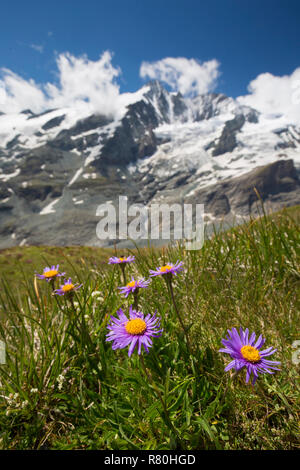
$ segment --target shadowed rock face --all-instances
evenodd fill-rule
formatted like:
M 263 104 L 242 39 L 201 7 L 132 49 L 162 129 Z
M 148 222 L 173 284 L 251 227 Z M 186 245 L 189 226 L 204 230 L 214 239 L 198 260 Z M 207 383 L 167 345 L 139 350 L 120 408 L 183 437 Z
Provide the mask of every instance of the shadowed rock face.
M 205 212 L 212 213 L 215 217 L 226 216 L 232 211 L 241 215 L 246 216 L 256 212 L 257 208 L 256 206 L 259 201 L 258 193 L 263 202 L 267 201 L 270 208 L 275 208 L 281 205 L 294 205 L 300 203 L 300 181 L 292 160 L 278 161 L 273 163 L 256 169 L 237 178 L 231 178 L 221 183 L 204 188 L 196 193 L 193 197 L 193 199 L 205 204 Z M 187 201 L 192 202 L 192 198 Z
M 65 245 L 76 244 L 97 245 L 113 243 L 113 241 L 99 242 L 96 236 L 96 225 L 100 218 L 95 216 L 98 205 L 110 201 L 117 208 L 119 195 L 127 195 L 129 204 L 137 203 L 147 205 L 154 203 L 201 203 L 205 205 L 205 212 L 216 220 L 224 218 L 230 220 L 236 215 L 246 216 L 256 211 L 257 196 L 254 187 L 272 210 L 282 206 L 300 203 L 299 180 L 292 158 L 288 158 L 290 152 L 300 151 L 300 131 L 288 127 L 275 130 L 274 162 L 263 166 L 259 165 L 259 156 L 256 150 L 245 152 L 247 167 L 250 158 L 252 170 L 237 177 L 228 177 L 231 162 L 244 158 L 241 140 L 246 124 L 259 125 L 259 114 L 256 110 L 238 105 L 233 99 L 221 94 L 210 93 L 188 100 L 179 93 L 175 94 L 167 92 L 158 81 L 148 83 L 142 98 L 128 106 L 122 117 L 116 121 L 110 116 L 95 114 L 79 119 L 66 127 L 68 120 L 67 111 L 49 110 L 37 115 L 28 110 L 21 112 L 22 118 L 26 124 L 26 132 L 12 131 L 2 145 L 1 122 L 0 127 L 0 247 L 17 245 L 21 243 Z M 219 163 L 225 156 L 229 162 L 226 172 L 220 176 L 221 167 Z M 28 127 L 33 129 L 32 137 L 28 139 Z M 280 155 L 276 152 L 276 147 L 282 149 Z M 205 142 L 199 146 L 198 141 Z
M 227 152 L 232 152 L 237 145 L 236 138 L 236 133 L 241 130 L 245 122 L 245 118 L 242 114 L 232 120 L 228 121 L 225 125 L 218 143 L 216 145 L 212 153 L 213 156 L 221 155 Z
M 152 129 L 158 126 L 158 120 L 155 114 L 153 107 L 143 102 L 139 102 L 129 106 L 126 116 L 122 119 L 121 124 L 116 130 L 113 136 L 105 142 L 101 150 L 101 159 L 93 164 L 101 172 L 105 171 L 105 167 L 110 165 L 115 166 L 122 166 L 124 167 L 130 163 L 135 162 L 137 159 L 152 155 L 156 150 L 156 139 Z
M 63 116 L 59 116 L 48 121 L 42 126 L 42 129 L 45 131 L 49 129 L 51 129 L 60 125 L 64 119 L 65 117 L 65 115 L 61 115 Z
M 242 194 L 246 196 L 251 188 L 255 187 L 264 201 L 269 195 L 287 192 L 295 190 L 299 187 L 299 179 L 292 160 L 288 160 L 286 161 L 278 161 L 266 166 L 258 168 L 240 178 L 240 182 L 237 187 Z

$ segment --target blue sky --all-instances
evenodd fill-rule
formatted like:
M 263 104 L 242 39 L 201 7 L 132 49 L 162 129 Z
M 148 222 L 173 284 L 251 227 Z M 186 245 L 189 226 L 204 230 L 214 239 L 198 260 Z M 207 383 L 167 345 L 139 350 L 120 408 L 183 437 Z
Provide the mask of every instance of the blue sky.
M 113 53 L 111 64 L 123 72 L 117 77 L 121 92 L 135 92 L 145 81 L 139 76 L 142 62 L 152 63 L 168 57 L 194 59 L 202 63 L 218 60 L 218 77 L 216 81 L 215 91 L 222 92 L 234 97 L 246 94 L 249 83 L 261 74 L 268 72 L 274 76 L 290 75 L 300 64 L 300 0 L 167 0 L 112 0 L 108 1 L 96 0 L 75 1 L 69 0 L 46 2 L 32 0 L 24 1 L 12 0 L 1 5 L 0 36 L 0 67 L 8 69 L 26 80 L 32 79 L 38 84 L 59 82 L 57 59 L 61 53 L 68 53 L 75 57 L 85 54 L 90 61 L 97 61 L 105 50 Z

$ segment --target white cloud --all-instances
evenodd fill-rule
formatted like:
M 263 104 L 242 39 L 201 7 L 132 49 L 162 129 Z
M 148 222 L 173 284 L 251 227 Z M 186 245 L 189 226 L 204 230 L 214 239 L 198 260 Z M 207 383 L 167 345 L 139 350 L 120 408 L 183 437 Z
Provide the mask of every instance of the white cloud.
M 102 54 L 98 61 L 91 61 L 85 56 L 77 58 L 68 53 L 60 55 L 57 60 L 59 84 L 58 86 L 48 83 L 45 87 L 46 92 L 49 97 L 52 107 L 74 106 L 89 103 L 93 109 L 105 114 L 114 113 L 117 111 L 119 92 L 119 87 L 115 80 L 120 75 L 120 68 L 114 68 L 111 63 L 112 55 L 107 51 Z
M 98 60 L 92 61 L 85 55 L 77 58 L 69 53 L 59 54 L 56 59 L 57 70 L 55 83 L 38 84 L 32 79 L 27 80 L 5 68 L 0 70 L 0 111 L 8 114 L 17 113 L 25 109 L 30 109 L 36 113 L 55 108 L 74 108 L 76 113 L 81 109 L 86 114 L 97 112 L 116 117 L 120 116 L 128 104 L 142 98 L 142 90 L 135 93 L 120 93 L 119 85 L 117 80 L 121 73 L 121 69 L 112 65 L 112 54 L 105 50 Z M 249 94 L 236 98 L 240 103 L 253 107 L 265 115 L 283 115 L 283 120 L 300 124 L 300 66 L 292 74 L 279 77 L 268 73 L 261 74 L 248 85 Z M 166 58 L 153 63 L 143 62 L 140 71 L 140 76 L 152 79 L 158 79 L 168 84 L 175 91 L 179 91 L 186 96 L 205 93 L 213 89 L 219 74 L 219 64 L 216 60 L 200 63 L 194 59 L 180 58 Z
M 44 46 L 43 45 L 31 44 L 30 47 L 36 51 L 40 53 L 43 53 L 44 49 Z
M 209 92 L 215 88 L 217 79 L 220 73 L 218 69 L 220 64 L 216 59 L 201 63 L 194 59 L 188 59 L 183 57 L 175 58 L 168 57 L 155 62 L 143 62 L 140 69 L 140 76 L 143 78 L 157 79 L 168 84 L 173 91 L 180 91 L 183 95 L 192 96 Z
M 4 89 L 4 84 L 2 87 L 1 84 L 1 80 L 0 82 L 0 106 L 3 105 L 6 100 L 6 93 Z
M 265 115 L 281 115 L 284 119 L 293 123 L 300 124 L 300 66 L 291 75 L 275 76 L 269 73 L 264 73 L 259 75 L 252 81 L 250 83 L 248 87 L 249 94 L 237 98 L 240 103 L 246 105 L 253 107 Z
M 0 105 L 1 106 L 0 110 L 5 113 L 16 113 L 29 108 L 36 112 L 38 112 L 45 108 L 47 100 L 43 91 L 39 85 L 38 85 L 31 79 L 27 81 L 11 71 L 7 69 L 2 69 L 2 80 L 0 80 L 0 94 L 1 98 Z
M 57 83 L 36 84 L 32 79 L 26 80 L 7 69 L 1 69 L 0 82 L 0 111 L 7 113 L 16 113 L 28 108 L 37 113 L 49 109 L 60 107 L 67 107 L 84 108 L 91 112 L 98 112 L 108 115 L 116 115 L 121 111 L 119 107 L 129 104 L 133 98 L 133 94 L 120 95 L 119 86 L 116 81 L 121 72 L 119 68 L 115 68 L 112 64 L 112 54 L 106 50 L 97 61 L 89 60 L 86 56 L 76 57 L 68 53 L 60 54 L 56 61 L 58 70 L 57 75 Z

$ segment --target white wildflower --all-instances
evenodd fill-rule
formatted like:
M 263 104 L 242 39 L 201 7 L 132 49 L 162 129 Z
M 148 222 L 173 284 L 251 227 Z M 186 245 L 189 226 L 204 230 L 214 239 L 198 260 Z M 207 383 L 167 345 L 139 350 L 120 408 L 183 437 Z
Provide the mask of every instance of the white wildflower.
M 58 385 L 58 390 L 62 390 L 63 386 L 63 381 L 64 383 L 65 379 L 64 375 L 60 374 L 57 378 L 56 381 L 57 379 Z

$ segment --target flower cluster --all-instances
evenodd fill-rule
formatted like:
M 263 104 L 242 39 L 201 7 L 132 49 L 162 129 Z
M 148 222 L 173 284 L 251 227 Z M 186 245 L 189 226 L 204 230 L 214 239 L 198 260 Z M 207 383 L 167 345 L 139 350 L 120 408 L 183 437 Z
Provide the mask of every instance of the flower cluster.
M 59 265 L 50 267 L 52 268 L 47 267 L 43 269 L 43 274 L 36 273 L 36 277 L 39 279 L 45 280 L 49 283 L 51 280 L 53 287 L 56 278 L 64 276 L 66 272 L 60 273 L 59 270 Z M 64 283 L 60 287 L 59 289 L 54 289 L 54 294 L 62 296 L 66 295 L 68 297 L 72 296 L 74 292 L 80 288 L 82 284 L 78 285 L 73 283 L 71 278 L 67 279 L 64 279 Z
M 160 321 L 156 311 L 153 315 L 149 314 L 145 315 L 137 306 L 138 294 L 140 289 L 148 288 L 152 277 L 163 276 L 167 282 L 175 309 L 188 340 L 187 330 L 175 302 L 173 293 L 172 280 L 174 276 L 183 271 L 183 262 L 178 260 L 175 264 L 168 263 L 149 272 L 149 279 L 131 277 L 131 281 L 124 286 L 118 288 L 126 298 L 132 293 L 134 298 L 134 305 L 129 305 L 128 315 L 121 308 L 116 312 L 116 316 L 111 316 L 107 327 L 109 331 L 106 337 L 106 342 L 112 342 L 112 350 L 128 348 L 128 354 L 130 358 L 136 348 L 139 356 L 143 348 L 147 354 L 153 343 L 152 339 L 162 336 L 163 329 L 161 328 Z M 221 341 L 224 347 L 218 351 L 231 355 L 232 360 L 225 368 L 225 372 L 234 369 L 238 372 L 246 368 L 246 384 L 252 376 L 253 386 L 260 374 L 272 374 L 279 369 L 280 362 L 266 359 L 277 351 L 272 347 L 262 349 L 266 339 L 260 335 L 257 339 L 254 331 L 250 336 L 248 328 L 239 330 L 232 328 L 228 333 L 227 337 Z M 54 290 L 54 294 L 66 296 L 72 300 L 72 296 L 82 285 L 74 284 L 71 278 L 67 278 L 59 288 Z M 44 268 L 43 274 L 36 273 L 36 277 L 51 282 L 53 290 L 55 279 L 65 275 L 59 271 L 59 265 Z M 108 264 L 118 264 L 122 269 L 125 281 L 125 266 L 135 261 L 135 256 L 115 257 L 109 258 Z M 62 388 L 62 377 L 59 375 L 59 388 Z M 102 294 L 96 290 L 91 296 Z
M 138 354 L 141 354 L 141 346 L 143 345 L 146 352 L 148 352 L 150 346 L 152 346 L 151 336 L 161 336 L 162 330 L 158 319 L 156 313 L 151 317 L 150 313 L 144 319 L 144 314 L 138 311 L 137 304 L 137 298 L 139 289 L 148 287 L 152 279 L 145 280 L 145 278 L 135 279 L 132 275 L 131 281 L 124 286 L 118 288 L 123 295 L 127 298 L 130 294 L 134 294 L 134 306 L 129 306 L 129 318 L 127 318 L 122 309 L 118 310 L 118 318 L 111 317 L 111 321 L 108 327 L 110 331 L 107 337 L 107 341 L 113 341 L 113 349 L 119 349 L 124 348 L 130 345 L 128 353 L 129 357 L 133 352 L 136 345 L 138 348 Z M 150 278 L 154 276 L 167 274 L 169 278 L 181 271 L 182 271 L 182 262 L 177 261 L 175 265 L 169 263 L 154 271 L 150 270 Z M 119 264 L 124 273 L 125 263 L 130 263 L 135 261 L 135 256 L 126 256 L 119 257 L 113 257 L 109 259 L 109 264 Z
M 174 275 L 183 270 L 183 262 L 176 261 L 175 265 L 170 263 L 156 269 L 156 271 L 150 270 L 150 278 L 155 276 L 164 275 L 169 279 Z M 150 279 L 146 280 L 143 278 L 136 280 L 132 277 L 131 281 L 124 286 L 119 288 L 121 293 L 127 298 L 130 293 L 136 293 L 141 288 L 147 288 L 151 281 Z M 127 257 L 123 257 L 119 258 L 115 257 L 109 259 L 109 264 L 120 264 L 133 262 L 135 259 L 134 255 Z
M 259 374 L 268 373 L 272 375 L 274 370 L 281 370 L 276 367 L 280 362 L 265 359 L 277 351 L 271 347 L 261 351 L 261 349 L 266 340 L 260 335 L 256 342 L 256 336 L 254 331 L 249 338 L 249 330 L 240 328 L 240 336 L 235 328 L 228 330 L 228 338 L 221 341 L 226 348 L 222 348 L 218 351 L 230 354 L 233 360 L 225 367 L 225 372 L 233 368 L 238 372 L 244 367 L 246 368 L 246 383 L 253 374 L 252 384 L 254 385 L 257 379 Z M 152 343 L 151 337 L 156 336 L 161 336 L 162 332 L 156 313 L 152 317 L 148 314 L 144 319 L 144 314 L 135 310 L 130 305 L 129 312 L 129 319 L 124 313 L 122 309 L 118 310 L 118 318 L 112 316 L 108 327 L 109 331 L 106 341 L 113 341 L 112 349 L 121 349 L 129 346 L 128 356 L 131 356 L 136 346 L 140 355 L 142 344 L 147 352 Z M 163 276 L 169 284 L 172 293 L 172 277 L 183 271 L 183 262 L 178 260 L 175 264 L 169 263 L 150 271 L 150 277 Z M 119 288 L 121 292 L 126 298 L 130 293 L 134 293 L 140 288 L 148 287 L 150 280 L 145 281 L 145 279 L 135 280 L 133 276 L 132 279 L 126 286 Z M 132 262 L 134 257 L 111 258 L 109 264 Z

